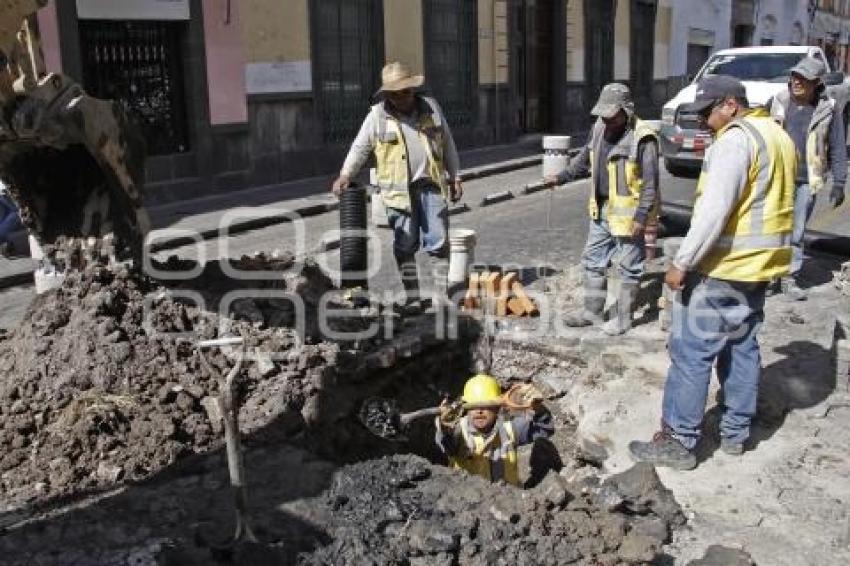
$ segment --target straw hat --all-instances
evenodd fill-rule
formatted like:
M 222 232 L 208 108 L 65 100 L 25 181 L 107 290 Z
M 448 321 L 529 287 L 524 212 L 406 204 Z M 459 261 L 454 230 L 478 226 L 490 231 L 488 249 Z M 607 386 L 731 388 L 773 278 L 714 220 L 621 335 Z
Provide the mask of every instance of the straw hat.
M 424 75 L 414 75 L 408 66 L 399 62 L 391 62 L 384 66 L 381 73 L 382 84 L 378 92 L 391 92 L 409 89 L 418 88 L 424 84 Z

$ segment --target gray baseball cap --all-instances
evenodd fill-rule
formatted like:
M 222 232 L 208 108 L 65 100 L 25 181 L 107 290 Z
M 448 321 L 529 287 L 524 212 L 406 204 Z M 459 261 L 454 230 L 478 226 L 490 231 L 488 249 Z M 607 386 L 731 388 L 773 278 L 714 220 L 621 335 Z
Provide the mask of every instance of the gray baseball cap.
M 621 83 L 610 83 L 603 88 L 597 102 L 591 111 L 592 115 L 607 119 L 613 118 L 621 109 L 630 112 L 634 112 L 634 105 L 629 87 Z
M 798 75 L 809 81 L 821 81 L 826 73 L 826 67 L 823 61 L 820 60 L 813 57 L 806 57 L 801 60 L 791 69 L 790 73 Z

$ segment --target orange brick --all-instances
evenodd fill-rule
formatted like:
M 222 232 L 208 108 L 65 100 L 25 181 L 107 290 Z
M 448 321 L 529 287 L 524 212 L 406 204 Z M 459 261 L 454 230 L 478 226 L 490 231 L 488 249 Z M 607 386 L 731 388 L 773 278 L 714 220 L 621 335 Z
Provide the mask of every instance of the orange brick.
M 498 272 L 494 272 L 488 274 L 484 282 L 485 288 L 485 293 L 488 298 L 497 298 L 498 296 L 499 285 L 500 275 Z
M 537 313 L 537 309 L 533 302 L 526 293 L 522 284 L 518 282 L 513 283 L 512 290 L 517 299 L 521 302 L 525 313 L 531 315 Z
M 523 303 L 517 297 L 511 297 L 507 302 L 507 307 L 511 314 L 518 316 L 523 316 L 525 313 L 525 307 Z

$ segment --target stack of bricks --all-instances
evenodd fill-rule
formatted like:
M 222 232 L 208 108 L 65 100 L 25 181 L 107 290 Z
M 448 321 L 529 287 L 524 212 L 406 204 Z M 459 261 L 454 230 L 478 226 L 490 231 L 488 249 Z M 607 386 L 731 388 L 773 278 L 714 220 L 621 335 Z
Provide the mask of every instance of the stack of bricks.
M 529 297 L 515 272 L 510 272 L 503 275 L 497 272 L 474 272 L 470 274 L 468 288 L 461 307 L 466 312 L 472 312 L 480 310 L 502 317 L 509 316 L 533 316 L 538 314 L 538 308 Z

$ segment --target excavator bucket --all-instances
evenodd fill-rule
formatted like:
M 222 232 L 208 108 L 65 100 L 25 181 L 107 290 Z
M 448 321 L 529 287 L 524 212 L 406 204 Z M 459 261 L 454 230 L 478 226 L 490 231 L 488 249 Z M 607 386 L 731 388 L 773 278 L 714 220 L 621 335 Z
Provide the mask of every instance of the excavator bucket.
M 142 193 L 145 155 L 143 140 L 119 103 L 88 96 L 78 84 L 64 75 L 45 72 L 35 29 L 35 13 L 47 0 L 5 0 L 0 18 L 0 178 L 19 207 L 21 218 L 46 259 L 59 271 L 80 267 L 87 251 L 119 260 L 140 260 L 145 236 L 151 227 L 142 204 Z

